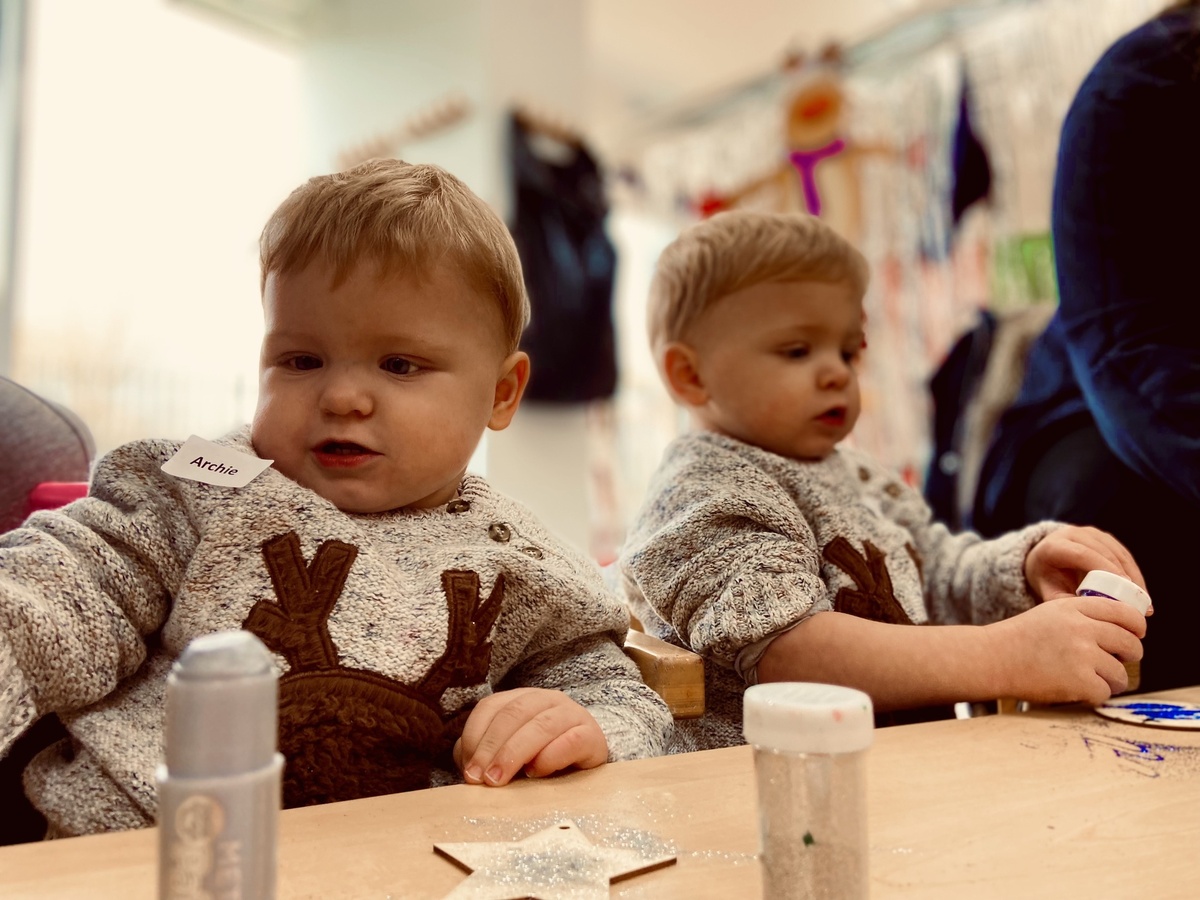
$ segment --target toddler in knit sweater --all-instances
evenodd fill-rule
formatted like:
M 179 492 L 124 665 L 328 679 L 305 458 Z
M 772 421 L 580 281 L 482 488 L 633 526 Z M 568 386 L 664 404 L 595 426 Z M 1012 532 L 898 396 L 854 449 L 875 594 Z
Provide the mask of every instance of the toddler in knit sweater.
M 1105 568 L 1145 586 L 1135 561 L 1121 544 L 1102 530 L 1043 522 L 986 542 L 974 533 L 953 534 L 934 520 L 920 494 L 876 461 L 844 445 L 861 411 L 857 369 L 865 345 L 863 303 L 868 274 L 863 256 L 816 217 L 736 211 L 719 214 L 684 231 L 660 256 L 650 293 L 649 336 L 662 378 L 695 427 L 669 446 L 623 549 L 620 563 L 627 600 L 648 631 L 701 653 L 706 661 L 708 715 L 701 720 L 676 723 L 676 750 L 741 743 L 741 692 L 756 681 L 815 681 L 864 689 L 883 713 L 1003 697 L 1040 701 L 1101 701 L 1128 686 L 1123 661 L 1139 660 L 1146 619 L 1131 607 L 1102 598 L 1073 596 L 1086 571 Z
M 254 632 L 274 652 L 280 668 L 280 749 L 285 754 L 284 805 L 296 806 L 427 787 L 458 779 L 486 785 L 662 752 L 671 727 L 670 713 L 621 650 L 629 613 L 605 587 L 599 568 L 546 531 L 528 511 L 465 470 L 486 428 L 504 429 L 517 411 L 531 364 L 517 346 L 529 309 L 516 248 L 502 221 L 458 180 L 437 167 L 376 160 L 338 174 L 314 178 L 292 192 L 269 220 L 260 239 L 264 324 L 257 408 L 252 424 L 214 441 L 139 440 L 107 454 L 94 468 L 88 496 L 56 511 L 39 512 L 0 539 L 0 755 L 37 717 L 59 715 L 70 737 L 42 751 L 25 770 L 26 793 L 49 822 L 49 835 L 69 835 L 150 825 L 155 817 L 154 767 L 161 760 L 165 680 L 174 659 L 198 635 L 238 627 Z

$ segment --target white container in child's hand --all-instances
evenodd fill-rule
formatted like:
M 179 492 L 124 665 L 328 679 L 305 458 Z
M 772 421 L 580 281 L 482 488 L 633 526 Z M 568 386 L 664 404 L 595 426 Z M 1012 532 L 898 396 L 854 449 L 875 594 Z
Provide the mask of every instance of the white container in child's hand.
M 744 736 L 754 750 L 759 805 L 761 858 L 764 900 L 797 900 L 813 898 L 855 899 L 868 897 L 868 853 L 865 754 L 873 740 L 874 720 L 871 698 L 861 691 L 834 685 L 783 682 L 750 686 L 744 694 Z
M 1133 582 L 1123 577 L 1104 570 L 1091 570 L 1077 587 L 1076 596 L 1102 596 L 1129 604 L 1145 615 L 1151 604 L 1151 600 L 1148 594 Z M 1135 691 L 1140 685 L 1140 661 L 1123 662 L 1129 679 L 1128 691 Z

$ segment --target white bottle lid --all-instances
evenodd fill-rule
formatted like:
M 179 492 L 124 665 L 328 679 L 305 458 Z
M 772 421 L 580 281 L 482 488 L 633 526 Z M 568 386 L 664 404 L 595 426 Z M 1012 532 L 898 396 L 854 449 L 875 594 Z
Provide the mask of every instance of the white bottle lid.
M 870 697 L 862 691 L 842 686 L 796 682 L 776 682 L 753 685 L 745 690 L 743 702 L 743 731 L 747 742 L 756 746 L 785 752 L 804 753 L 845 753 L 865 750 L 872 743 L 874 726 L 873 706 Z
M 1150 596 L 1136 584 L 1123 577 L 1104 570 L 1091 570 L 1085 577 L 1076 590 L 1076 595 L 1099 594 L 1131 605 L 1144 615 L 1151 604 Z

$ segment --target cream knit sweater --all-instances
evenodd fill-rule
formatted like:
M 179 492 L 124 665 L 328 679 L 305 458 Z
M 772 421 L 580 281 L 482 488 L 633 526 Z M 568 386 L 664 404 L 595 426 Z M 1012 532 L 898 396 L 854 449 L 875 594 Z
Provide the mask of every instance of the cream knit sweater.
M 41 713 L 58 712 L 72 739 L 39 755 L 26 771 L 26 790 L 56 834 L 69 835 L 149 825 L 156 815 L 154 770 L 162 755 L 165 679 L 171 663 L 194 636 L 243 626 L 259 635 L 276 655 L 280 669 L 280 745 L 287 758 L 284 801 L 291 806 L 425 787 L 455 779 L 448 753 L 472 705 L 491 691 L 527 685 L 561 689 L 590 710 L 607 736 L 611 761 L 662 753 L 671 727 L 670 713 L 620 648 L 629 621 L 624 606 L 606 590 L 598 568 L 554 538 L 522 507 L 492 490 L 482 478 L 467 476 L 460 501 L 434 510 L 351 516 L 270 468 L 240 490 L 166 476 L 159 468 L 180 446 L 171 441 L 138 441 L 111 452 L 95 468 L 90 495 L 59 511 L 36 513 L 22 528 L 0 536 L 0 754 Z M 248 429 L 219 441 L 251 454 Z
M 706 660 L 706 717 L 676 722 L 673 752 L 742 743 L 741 694 L 769 640 L 817 612 L 835 609 L 888 623 L 989 623 L 1027 609 L 1035 603 L 1022 572 L 1027 550 L 1057 525 L 1045 522 L 988 542 L 973 533 L 954 534 L 933 520 L 923 497 L 893 473 L 859 452 L 841 448 L 820 462 L 798 462 L 724 436 L 698 431 L 676 439 L 667 449 L 623 550 L 620 565 L 627 602 L 649 632 L 700 653 Z

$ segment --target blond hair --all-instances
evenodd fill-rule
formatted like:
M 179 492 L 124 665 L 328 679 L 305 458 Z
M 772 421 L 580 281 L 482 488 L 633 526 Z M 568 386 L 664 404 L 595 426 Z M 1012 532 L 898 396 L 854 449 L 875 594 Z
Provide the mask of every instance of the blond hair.
M 683 339 L 692 325 L 720 298 L 757 284 L 790 281 L 846 282 L 861 296 L 866 290 L 869 277 L 868 264 L 861 253 L 820 219 L 803 213 L 770 213 L 734 210 L 717 214 L 684 230 L 660 255 L 651 284 L 648 308 L 648 327 L 651 346 L 656 352 L 668 343 Z
M 378 264 L 381 275 L 399 272 L 425 278 L 434 266 L 448 262 L 475 289 L 494 300 L 501 314 L 508 353 L 515 350 L 529 318 L 529 304 L 518 253 L 509 231 L 498 215 L 460 180 L 436 165 L 412 164 L 394 159 L 374 159 L 338 173 L 311 178 L 288 196 L 267 221 L 260 238 L 261 288 L 265 288 L 268 275 L 296 273 L 318 258 L 333 267 L 335 288 L 363 260 Z

